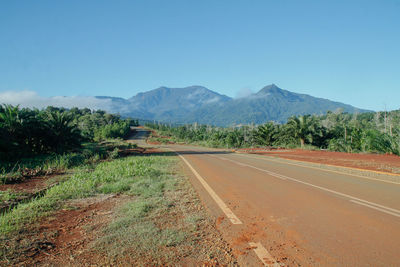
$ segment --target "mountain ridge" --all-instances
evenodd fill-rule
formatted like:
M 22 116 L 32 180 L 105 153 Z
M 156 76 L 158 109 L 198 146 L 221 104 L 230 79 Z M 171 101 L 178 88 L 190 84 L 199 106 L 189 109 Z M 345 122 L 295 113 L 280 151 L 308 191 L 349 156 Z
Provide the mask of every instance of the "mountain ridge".
M 235 124 L 242 124 L 251 123 L 260 124 L 269 121 L 274 121 L 280 123 L 284 123 L 289 117 L 294 115 L 315 114 L 319 115 L 327 112 L 328 110 L 333 111 L 341 108 L 345 112 L 353 113 L 358 112 L 367 112 L 368 110 L 360 109 L 347 104 L 305 94 L 296 93 L 280 88 L 276 84 L 271 84 L 264 87 L 257 92 L 241 98 L 234 98 L 220 94 L 203 86 L 196 85 L 180 88 L 171 88 L 164 86 L 145 92 L 141 92 L 127 99 L 101 96 L 97 97 L 103 99 L 110 99 L 111 103 L 109 111 L 119 113 L 123 116 L 177 123 L 190 123 L 194 122 L 224 126 Z

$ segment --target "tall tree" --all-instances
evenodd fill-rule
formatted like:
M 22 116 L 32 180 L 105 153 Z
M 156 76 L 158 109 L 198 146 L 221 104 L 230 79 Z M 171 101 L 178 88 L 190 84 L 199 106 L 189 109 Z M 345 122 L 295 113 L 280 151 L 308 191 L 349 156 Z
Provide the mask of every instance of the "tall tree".
M 318 125 L 315 118 L 313 116 L 309 115 L 305 115 L 301 116 L 293 116 L 288 119 L 287 125 L 289 130 L 292 131 L 294 137 L 300 141 L 301 147 L 305 147 L 304 146 L 306 142 L 312 143 L 314 135 L 319 133 L 318 132 Z
M 64 112 L 56 111 L 46 112 L 47 120 L 47 124 L 51 132 L 51 143 L 50 141 L 51 146 L 55 148 L 57 152 L 63 152 L 65 149 L 75 147 L 80 145 L 81 139 L 80 131 L 77 127 L 73 122 L 73 118 L 68 114 Z
M 273 122 L 269 122 L 265 124 L 258 127 L 256 132 L 255 135 L 256 142 L 260 144 L 269 146 L 273 145 L 274 141 L 275 141 L 276 127 L 274 123 Z

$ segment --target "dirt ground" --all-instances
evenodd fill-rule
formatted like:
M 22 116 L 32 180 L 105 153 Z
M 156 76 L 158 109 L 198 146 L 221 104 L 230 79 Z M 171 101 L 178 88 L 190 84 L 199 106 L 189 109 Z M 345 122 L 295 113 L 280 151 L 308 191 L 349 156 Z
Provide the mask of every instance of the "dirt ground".
M 66 175 L 49 175 L 45 176 L 39 176 L 26 179 L 21 181 L 17 183 L 0 185 L 0 193 L 10 192 L 14 195 L 11 199 L 7 200 L 0 200 L 0 214 L 7 210 L 15 206 L 19 203 L 27 201 L 38 196 L 43 193 L 49 188 L 55 185 L 66 178 Z
M 339 166 L 346 167 L 390 173 L 395 174 L 400 174 L 400 157 L 395 155 L 377 154 L 363 154 L 339 152 L 323 151 L 314 151 L 298 149 L 288 150 L 282 150 L 278 149 L 274 150 L 266 149 L 240 149 L 239 152 L 249 153 L 295 160 Z
M 10 190 L 14 192 L 25 193 L 34 193 L 50 186 L 55 183 L 65 175 L 47 175 L 45 176 L 40 176 L 29 178 L 26 179 L 18 183 L 8 184 L 4 184 L 0 185 L 0 191 L 3 191 Z
M 70 201 L 67 208 L 59 211 L 52 216 L 45 219 L 36 227 L 30 227 L 18 238 L 6 241 L 4 246 L 14 248 L 13 254 L 17 259 L 10 258 L 9 262 L 0 259 L 0 266 L 126 266 L 126 264 L 134 264 L 135 259 L 130 259 L 128 254 L 125 259 L 116 260 L 108 257 L 104 252 L 98 250 L 93 246 L 95 242 L 102 235 L 104 227 L 112 220 L 116 208 L 129 200 L 128 196 L 111 195 L 113 196 L 103 196 L 77 201 Z M 199 224 L 194 237 L 197 244 L 191 248 L 185 248 L 177 247 L 172 249 L 176 250 L 176 261 L 173 265 L 200 266 L 237 265 L 230 249 L 217 230 L 215 225 L 207 220 Z M 147 255 L 140 259 L 141 265 L 146 266 L 160 265 Z M 172 215 L 170 221 L 172 225 L 176 219 Z M 181 251 L 186 251 L 186 255 L 182 255 Z M 202 207 L 197 207 L 202 212 L 204 212 Z

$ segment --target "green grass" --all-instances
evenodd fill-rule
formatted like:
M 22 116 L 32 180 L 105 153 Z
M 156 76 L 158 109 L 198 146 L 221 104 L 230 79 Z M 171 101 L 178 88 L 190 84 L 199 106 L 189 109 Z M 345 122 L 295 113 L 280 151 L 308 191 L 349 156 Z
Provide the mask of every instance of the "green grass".
M 71 178 L 48 190 L 46 194 L 42 197 L 29 203 L 19 205 L 10 212 L 0 217 L 0 234 L 8 234 L 21 228 L 23 225 L 31 223 L 39 218 L 60 207 L 61 200 L 83 198 L 104 193 L 118 193 L 127 192 L 133 195 L 138 194 L 148 194 L 153 191 L 163 190 L 165 186 L 159 177 L 163 175 L 166 162 L 170 162 L 173 158 L 158 156 L 149 156 L 147 157 L 132 157 L 115 160 L 111 162 L 103 162 L 98 164 L 93 171 L 84 167 L 77 169 L 75 174 Z M 145 182 L 139 177 L 147 177 L 155 183 Z
M 103 143 L 85 143 L 79 151 L 62 154 L 39 155 L 33 158 L 23 158 L 16 162 L 0 162 L 0 184 L 16 183 L 30 177 L 64 172 L 68 169 L 89 164 L 95 164 L 106 159 L 115 159 L 119 157 L 119 151 L 123 149 L 135 148 L 137 145 L 125 142 L 121 139 L 112 139 L 101 142 Z
M 93 245 L 93 249 L 106 254 L 110 264 L 127 264 L 126 259 L 126 255 L 137 264 L 148 255 L 158 264 L 163 264 L 167 262 L 174 262 L 175 249 L 169 250 L 168 247 L 176 247 L 186 242 L 186 246 L 191 244 L 188 238 L 192 230 L 196 229 L 197 222 L 204 217 L 191 215 L 188 220 L 179 221 L 175 216 L 178 209 L 182 213 L 181 207 L 176 207 L 186 200 L 187 188 L 181 188 L 188 185 L 183 183 L 179 176 L 172 172 L 177 159 L 169 156 L 156 156 L 149 159 L 156 159 L 151 163 L 150 167 L 143 161 L 138 161 L 136 166 L 140 166 L 138 172 L 143 174 L 140 178 L 136 179 L 127 194 L 133 196 L 134 198 L 119 208 L 113 221 L 104 229 L 101 237 Z
M 9 189 L 5 191 L 0 191 L 0 202 L 6 202 L 12 200 L 14 200 L 18 198 L 19 194 L 16 193 Z

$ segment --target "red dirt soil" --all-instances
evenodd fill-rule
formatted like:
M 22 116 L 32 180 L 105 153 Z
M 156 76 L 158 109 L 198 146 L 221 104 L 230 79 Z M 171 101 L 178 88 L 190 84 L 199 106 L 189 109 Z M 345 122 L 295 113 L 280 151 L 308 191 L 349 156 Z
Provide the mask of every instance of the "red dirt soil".
M 43 189 L 49 186 L 46 182 L 47 181 L 51 178 L 52 178 L 58 175 L 47 175 L 49 176 L 44 176 L 29 178 L 22 181 L 22 182 L 10 184 L 6 184 L 0 185 L 0 191 L 3 191 L 10 190 L 14 192 L 27 193 L 34 193 Z
M 86 249 L 89 243 L 95 239 L 99 231 L 104 225 L 110 221 L 114 206 L 118 203 L 124 202 L 126 198 L 117 196 L 107 196 L 103 197 L 99 197 L 72 202 L 74 209 L 70 210 L 61 210 L 52 216 L 44 220 L 37 231 L 40 234 L 34 238 L 32 246 L 22 255 L 20 265 L 30 266 L 34 265 L 57 266 L 68 265 L 89 265 L 96 262 L 101 263 L 103 259 L 98 255 L 89 249 Z M 84 228 L 88 225 L 91 226 L 90 231 Z
M 400 174 L 400 157 L 395 155 L 383 154 L 361 154 L 340 152 L 322 151 L 314 151 L 298 149 L 288 150 L 273 150 L 259 149 L 241 149 L 239 152 L 264 155 L 294 160 L 302 161 L 348 167 L 369 170 L 377 171 L 395 174 Z

